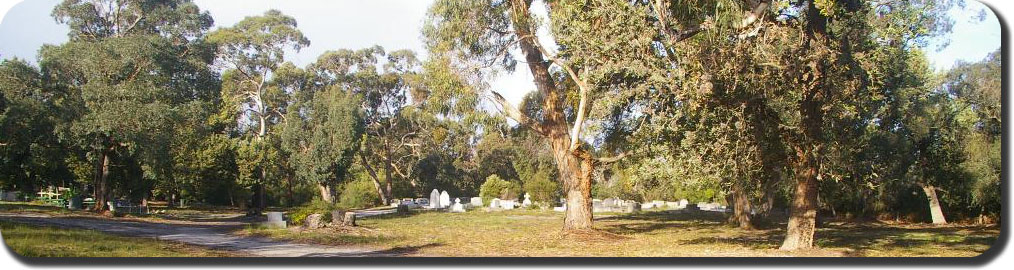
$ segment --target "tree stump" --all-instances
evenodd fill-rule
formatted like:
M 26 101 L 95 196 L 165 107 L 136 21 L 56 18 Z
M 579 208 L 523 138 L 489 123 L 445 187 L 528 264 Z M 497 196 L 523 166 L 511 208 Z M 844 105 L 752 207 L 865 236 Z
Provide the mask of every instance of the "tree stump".
M 344 227 L 352 227 L 356 226 L 356 216 L 354 212 L 345 212 L 344 215 L 341 225 Z
M 344 211 L 336 210 L 338 211 L 331 211 L 331 215 L 332 219 L 331 224 L 333 226 L 341 226 L 343 223 L 344 217 L 346 212 Z

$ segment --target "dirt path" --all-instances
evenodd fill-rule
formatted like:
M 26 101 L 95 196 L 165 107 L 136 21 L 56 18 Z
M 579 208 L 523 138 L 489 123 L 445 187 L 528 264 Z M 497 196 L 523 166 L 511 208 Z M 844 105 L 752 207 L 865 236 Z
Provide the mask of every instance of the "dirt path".
M 245 255 L 260 257 L 348 257 L 379 256 L 395 256 L 406 255 L 396 252 L 359 247 L 347 246 L 343 247 L 295 243 L 259 237 L 236 236 L 229 233 L 229 229 L 236 226 L 208 225 L 185 225 L 115 220 L 79 217 L 57 217 L 44 214 L 32 213 L 0 213 L 0 220 L 22 223 L 72 228 L 88 229 L 125 236 L 155 238 L 161 240 L 174 241 L 217 249 L 232 251 Z

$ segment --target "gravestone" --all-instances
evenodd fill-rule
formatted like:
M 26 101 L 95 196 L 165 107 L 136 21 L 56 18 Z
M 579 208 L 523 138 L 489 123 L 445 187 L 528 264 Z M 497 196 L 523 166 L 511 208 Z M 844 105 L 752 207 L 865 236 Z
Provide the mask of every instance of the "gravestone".
M 705 202 L 699 202 L 696 204 L 699 210 L 709 210 L 709 203 Z
M 441 208 L 439 201 L 440 201 L 440 192 L 436 189 L 434 189 L 430 194 L 429 203 L 429 207 L 432 208 Z
M 686 207 L 689 203 L 690 202 L 686 199 L 682 199 L 678 202 L 680 207 Z
M 666 201 L 665 203 L 665 207 L 669 209 L 679 209 L 680 207 L 679 203 L 677 202 L 672 202 Z
M 500 207 L 501 200 L 499 198 L 495 198 L 493 199 L 492 199 L 490 204 L 489 207 L 491 209 L 499 209 Z
M 472 197 L 470 200 L 470 204 L 474 207 L 483 207 L 484 205 L 481 197 Z
M 608 207 L 616 206 L 616 200 L 612 198 L 606 198 L 608 199 L 604 199 L 601 203 L 601 206 Z
M 319 214 L 312 214 L 308 216 L 307 216 L 304 222 L 305 226 L 306 227 L 310 229 L 317 229 L 321 228 L 325 225 L 324 224 L 322 220 L 323 219 L 323 215 Z
M 655 208 L 655 204 L 653 203 L 644 203 L 646 204 L 641 204 L 641 209 L 643 210 L 647 210 Z
M 565 205 L 564 206 L 554 207 L 553 210 L 557 212 L 565 212 L 567 208 Z
M 621 212 L 626 213 L 633 213 L 637 212 L 641 210 L 641 205 L 636 202 L 630 201 L 632 202 L 629 202 L 625 203 L 623 207 L 621 207 Z
M 446 190 L 440 193 L 440 206 L 441 208 L 445 208 L 450 207 L 451 203 L 450 197 Z
M 456 198 L 455 201 L 455 202 L 451 207 L 450 212 L 459 213 L 461 213 L 465 212 L 464 206 L 460 203 L 460 198 Z
M 425 198 L 416 198 L 415 201 L 416 204 L 421 207 L 428 207 L 429 205 L 429 200 Z
M 653 207 L 654 208 L 660 208 L 665 206 L 665 201 L 657 200 L 653 200 L 651 203 L 651 204 Z
M 530 199 L 530 194 L 526 193 L 523 200 L 522 205 L 526 207 L 531 205 L 532 203 Z
M 502 200 L 500 203 L 500 207 L 501 209 L 510 210 L 514 209 L 516 206 L 516 201 L 514 200 Z
M 268 221 L 262 223 L 265 227 L 272 228 L 286 228 L 287 224 L 283 216 L 283 212 L 267 212 Z

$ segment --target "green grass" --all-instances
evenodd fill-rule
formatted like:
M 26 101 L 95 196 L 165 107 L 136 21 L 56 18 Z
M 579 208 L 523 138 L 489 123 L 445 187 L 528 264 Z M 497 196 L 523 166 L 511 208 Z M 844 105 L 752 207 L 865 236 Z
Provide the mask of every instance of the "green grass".
M 51 227 L 0 221 L 0 233 L 6 243 L 15 253 L 28 257 L 229 257 L 234 255 L 227 252 L 208 249 L 174 242 L 157 240 L 149 238 L 137 238 L 117 236 L 90 230 L 57 228 Z
M 598 215 L 594 226 L 602 234 L 586 235 L 566 235 L 562 233 L 562 213 L 533 210 L 516 210 L 499 212 L 473 211 L 466 213 L 421 212 L 403 216 L 373 217 L 359 220 L 360 228 L 340 230 L 326 229 L 309 231 L 293 228 L 285 230 L 247 229 L 246 233 L 276 238 L 333 245 L 338 244 L 362 245 L 391 250 L 411 250 L 409 256 L 673 256 L 716 256 L 721 257 L 752 256 L 934 256 L 963 257 L 976 256 L 988 249 L 999 234 L 999 228 L 978 226 L 951 226 L 937 227 L 918 225 L 886 225 L 882 224 L 854 225 L 832 224 L 820 229 L 817 236 L 819 249 L 795 252 L 786 252 L 777 250 L 784 235 L 784 225 L 776 225 L 769 229 L 747 231 L 725 225 L 723 214 L 711 213 L 693 215 L 664 212 L 649 212 L 632 215 Z
M 65 208 L 51 205 L 44 204 L 36 202 L 0 202 L 0 212 L 33 212 L 37 213 L 58 214 L 64 214 L 72 212 L 72 211 Z

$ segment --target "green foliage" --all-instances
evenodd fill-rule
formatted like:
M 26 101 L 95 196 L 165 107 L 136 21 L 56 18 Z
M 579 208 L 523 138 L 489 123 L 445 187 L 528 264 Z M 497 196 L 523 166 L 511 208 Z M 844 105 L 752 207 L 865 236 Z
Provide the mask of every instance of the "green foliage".
M 338 206 L 345 209 L 362 209 L 376 206 L 380 199 L 379 195 L 372 181 L 366 178 L 360 178 L 358 179 L 344 184 L 338 199 Z
M 494 198 L 505 199 L 505 200 L 516 199 L 520 196 L 521 190 L 520 185 L 515 182 L 501 179 L 498 175 L 490 175 L 480 187 L 479 197 L 481 197 L 485 205 L 488 205 Z
M 343 210 L 342 208 L 335 204 L 318 199 L 314 199 L 314 200 L 306 204 L 292 210 L 289 216 L 291 224 L 296 225 L 303 225 L 307 217 L 308 216 L 314 214 L 321 214 L 323 219 L 328 222 L 332 219 L 331 215 L 331 211 Z
M 557 202 L 561 195 L 561 191 L 559 185 L 555 179 L 551 178 L 551 171 L 546 170 L 542 170 L 537 172 L 530 178 L 523 181 L 523 188 L 524 192 L 530 195 L 530 199 L 534 202 L 551 203 Z

